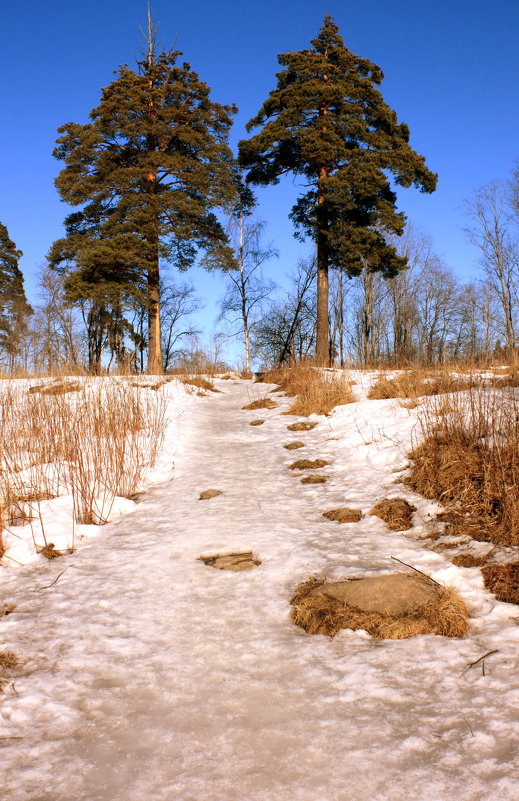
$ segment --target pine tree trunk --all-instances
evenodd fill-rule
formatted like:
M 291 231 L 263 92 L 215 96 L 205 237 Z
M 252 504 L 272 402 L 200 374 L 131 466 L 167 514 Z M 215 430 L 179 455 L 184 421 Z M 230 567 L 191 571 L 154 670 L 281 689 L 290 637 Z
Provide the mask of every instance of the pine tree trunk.
M 324 214 L 319 214 L 319 207 L 323 206 L 325 198 L 321 185 L 318 190 L 318 222 L 319 228 L 317 234 L 317 307 L 316 334 L 316 350 L 315 357 L 317 366 L 328 366 L 329 362 L 329 287 L 328 264 L 328 251 L 326 229 L 326 222 Z M 328 170 L 323 167 L 320 171 L 320 180 L 327 178 Z
M 148 374 L 159 375 L 164 373 L 161 347 L 160 304 L 159 277 L 158 248 L 156 249 L 154 256 L 150 257 L 147 276 L 148 290 Z

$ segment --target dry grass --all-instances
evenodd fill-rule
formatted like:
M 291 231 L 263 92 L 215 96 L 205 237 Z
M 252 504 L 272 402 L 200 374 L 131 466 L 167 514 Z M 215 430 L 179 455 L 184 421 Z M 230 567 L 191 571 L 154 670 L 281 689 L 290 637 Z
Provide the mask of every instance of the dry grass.
M 359 510 L 346 507 L 341 507 L 323 513 L 323 517 L 327 518 L 328 520 L 335 521 L 342 524 L 343 523 L 357 522 L 361 520 L 362 516 L 362 512 Z
M 448 510 L 452 530 L 457 534 L 465 534 L 477 540 L 489 541 L 499 545 L 519 546 L 519 417 L 514 396 L 505 390 L 474 388 L 462 396 L 451 396 L 448 412 L 441 410 L 441 399 L 430 401 L 420 414 L 423 442 L 414 448 L 410 456 L 413 461 L 406 483 L 423 496 L 439 500 Z
M 51 384 L 47 383 L 30 387 L 28 391 L 30 393 L 36 393 L 44 395 L 49 395 L 53 396 L 66 394 L 72 392 L 78 392 L 82 390 L 83 386 L 77 382 L 58 382 Z
M 293 367 L 270 371 L 262 379 L 277 384 L 288 396 L 296 396 L 296 400 L 286 413 L 295 415 L 308 416 L 312 414 L 327 415 L 337 406 L 351 403 L 355 401 L 349 380 L 325 373 L 318 369 L 305 364 L 300 364 Z
M 368 399 L 390 399 L 397 398 L 414 400 L 419 397 L 439 395 L 458 391 L 469 388 L 475 383 L 471 377 L 464 379 L 454 378 L 451 373 L 444 371 L 418 370 L 403 371 L 392 379 L 382 375 L 370 389 L 367 395 Z M 406 406 L 406 408 L 413 408 L 413 406 Z
M 323 593 L 313 594 L 319 586 L 324 585 L 324 580 L 313 578 L 299 585 L 294 596 L 290 602 L 292 606 L 291 616 L 295 624 L 301 627 L 310 634 L 323 634 L 333 637 L 342 629 L 366 630 L 371 636 L 386 639 L 403 639 L 421 634 L 432 633 L 449 637 L 463 637 L 468 629 L 468 613 L 464 603 L 453 590 L 439 587 L 435 601 L 413 613 L 399 617 L 375 612 L 367 612 L 348 605 Z
M 9 673 L 19 664 L 19 660 L 15 653 L 9 650 L 0 651 L 0 692 L 2 692 L 9 679 Z
M 317 423 L 313 423 L 301 421 L 287 426 L 287 429 L 291 431 L 306 431 L 311 430 L 317 426 Z
M 220 495 L 224 493 L 221 490 L 217 489 L 210 489 L 201 492 L 199 498 L 199 500 L 204 500 L 211 499 Z
M 305 446 L 305 443 L 301 441 L 293 441 L 282 446 L 286 449 L 291 450 L 300 449 L 300 448 Z
M 305 484 L 314 484 L 325 483 L 329 477 L 326 476 L 314 474 L 309 475 L 302 478 L 300 483 Z
M 482 568 L 482 573 L 485 586 L 488 590 L 494 594 L 497 600 L 519 604 L 519 562 L 514 563 L 489 565 Z
M 391 530 L 397 531 L 406 530 L 412 527 L 412 515 L 416 508 L 410 504 L 404 499 L 400 498 L 394 498 L 390 499 L 385 499 L 379 502 L 370 510 L 369 514 L 376 516 L 383 520 Z
M 243 411 L 244 410 L 271 409 L 276 407 L 278 404 L 270 398 L 266 397 L 266 398 L 256 400 L 242 407 Z
M 289 469 L 316 469 L 321 468 L 329 464 L 326 460 L 320 459 L 311 460 L 305 459 L 297 460 L 289 465 Z
M 471 554 L 467 553 L 463 553 L 455 556 L 451 559 L 452 563 L 457 566 L 466 567 L 480 567 L 486 563 L 488 558 L 487 554 L 483 556 L 478 556 Z
M 213 382 L 207 379 L 202 376 L 192 376 L 186 377 L 180 379 L 182 384 L 195 387 L 205 391 L 220 392 L 220 390 L 216 388 Z
M 249 423 L 249 425 L 254 426 L 259 426 L 263 424 L 264 424 L 265 420 L 261 419 L 257 419 L 259 420 L 254 420 Z

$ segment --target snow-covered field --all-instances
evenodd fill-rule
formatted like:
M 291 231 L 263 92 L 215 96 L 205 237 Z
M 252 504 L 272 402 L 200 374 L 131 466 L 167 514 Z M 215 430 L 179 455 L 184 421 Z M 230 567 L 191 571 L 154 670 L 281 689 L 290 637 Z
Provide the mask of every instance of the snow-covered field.
M 2 569 L 0 602 L 17 604 L 14 612 L 0 620 L 0 648 L 14 650 L 22 661 L 17 675 L 0 696 L 0 801 L 315 801 L 481 801 L 496 797 L 505 801 L 519 799 L 519 740 L 518 607 L 498 602 L 483 587 L 479 568 L 457 568 L 423 542 L 439 507 L 397 484 L 416 423 L 416 413 L 392 401 L 364 400 L 368 375 L 355 374 L 357 402 L 337 409 L 309 432 L 286 431 L 293 418 L 279 415 L 291 400 L 274 394 L 278 409 L 242 411 L 241 406 L 266 394 L 268 386 L 245 381 L 216 381 L 221 393 L 201 398 L 188 395 L 174 383 L 166 385 L 171 421 L 162 453 L 141 503 L 116 506 L 109 525 L 76 530 L 77 552 L 50 562 L 40 556 L 25 567 Z M 458 641 L 430 635 L 397 641 L 374 640 L 364 632 L 344 631 L 334 639 L 308 635 L 289 621 L 289 600 L 296 585 L 311 574 L 338 577 L 395 572 L 394 556 L 460 592 L 472 614 L 468 636 Z M 322 512 L 342 505 L 360 508 L 365 514 L 383 497 L 405 497 L 417 507 L 412 530 L 395 534 L 376 516 L 341 525 L 323 519 Z M 214 570 L 196 559 L 202 554 L 251 549 L 262 563 L 255 571 L 238 573 Z M 326 458 L 328 483 L 303 486 L 287 467 L 296 458 Z M 53 538 L 69 536 L 66 500 L 55 499 L 44 513 Z M 201 490 L 220 488 L 224 494 L 207 501 L 198 500 Z M 306 447 L 290 452 L 281 446 L 297 438 Z M 499 652 L 471 668 L 466 666 L 494 648 Z M 267 421 L 257 428 L 248 424 L 259 417 Z

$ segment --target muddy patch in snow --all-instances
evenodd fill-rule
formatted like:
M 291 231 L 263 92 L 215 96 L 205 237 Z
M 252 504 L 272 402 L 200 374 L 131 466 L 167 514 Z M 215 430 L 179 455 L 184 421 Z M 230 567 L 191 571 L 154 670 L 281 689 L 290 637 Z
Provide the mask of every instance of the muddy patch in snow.
M 322 468 L 330 463 L 322 459 L 309 460 L 307 459 L 301 459 L 297 460 L 289 465 L 289 469 L 315 469 Z
M 298 449 L 305 446 L 305 443 L 301 441 L 293 441 L 282 446 L 286 449 L 291 450 Z
M 254 558 L 252 550 L 247 552 L 240 552 L 197 557 L 199 561 L 203 561 L 206 565 L 219 569 L 231 570 L 237 572 L 253 569 L 262 563 L 260 560 Z
M 377 577 L 350 579 L 331 582 L 321 579 L 312 578 L 298 586 L 290 602 L 292 606 L 291 616 L 294 622 L 310 634 L 323 634 L 333 637 L 342 629 L 364 630 L 375 637 L 386 639 L 405 639 L 419 634 L 432 633 L 449 637 L 463 637 L 468 627 L 468 612 L 462 599 L 451 589 L 446 589 L 427 577 L 404 574 L 391 574 Z
M 252 426 L 258 426 L 264 424 L 265 420 L 261 419 L 256 420 L 252 421 L 249 424 Z
M 307 431 L 311 430 L 317 426 L 316 422 L 310 423 L 312 422 L 306 422 L 302 421 L 287 425 L 287 429 L 291 431 Z
M 313 474 L 311 474 L 301 479 L 301 484 L 315 484 L 324 483 L 328 480 L 328 476 Z
M 278 404 L 270 398 L 264 398 L 252 402 L 242 407 L 243 410 L 247 410 L 266 409 L 270 409 L 275 408 Z

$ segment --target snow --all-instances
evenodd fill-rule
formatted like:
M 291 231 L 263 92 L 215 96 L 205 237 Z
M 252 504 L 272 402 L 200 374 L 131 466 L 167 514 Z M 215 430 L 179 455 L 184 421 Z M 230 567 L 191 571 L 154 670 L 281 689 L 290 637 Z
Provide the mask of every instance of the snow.
M 407 463 L 406 453 L 416 430 L 416 414 L 391 401 L 365 400 L 366 376 L 354 374 L 357 402 L 338 408 L 309 432 L 288 432 L 286 426 L 295 419 L 280 414 L 291 401 L 276 394 L 278 409 L 247 412 L 240 407 L 266 393 L 270 387 L 245 381 L 216 381 L 221 393 L 202 398 L 185 395 L 174 382 L 159 390 L 168 393 L 170 424 L 163 449 L 141 503 L 119 508 L 105 527 L 77 527 L 85 536 L 75 554 L 50 562 L 40 557 L 26 566 L 3 570 L 1 601 L 16 603 L 16 611 L 0 620 L 1 647 L 13 649 L 22 660 L 19 675 L 0 697 L 2 797 L 11 801 L 301 801 L 451 801 L 481 801 L 496 795 L 503 801 L 519 798 L 519 704 L 517 607 L 497 602 L 483 587 L 479 569 L 454 567 L 443 554 L 427 549 L 423 541 L 438 506 L 395 483 Z M 395 571 L 392 555 L 460 591 L 472 614 L 468 636 L 458 641 L 430 635 L 399 641 L 379 641 L 362 632 L 343 631 L 334 639 L 308 635 L 289 621 L 289 600 L 296 585 L 310 575 L 355 576 Z M 343 525 L 325 520 L 321 513 L 336 506 L 354 506 L 366 514 L 379 499 L 405 497 L 418 508 L 410 532 L 391 532 L 376 516 Z M 295 457 L 281 446 L 295 438 L 306 442 L 297 457 L 328 459 L 326 484 L 302 485 L 287 467 Z M 250 549 L 263 562 L 255 571 L 236 573 L 212 569 L 196 559 L 201 554 Z M 55 515 L 52 537 L 69 536 L 70 522 L 55 498 L 47 512 Z M 201 490 L 219 488 L 224 494 L 207 501 L 198 500 Z M 494 648 L 499 652 L 473 667 L 467 665 Z M 260 427 L 248 425 L 260 416 L 267 422 Z

